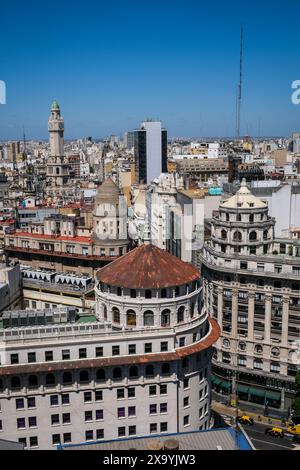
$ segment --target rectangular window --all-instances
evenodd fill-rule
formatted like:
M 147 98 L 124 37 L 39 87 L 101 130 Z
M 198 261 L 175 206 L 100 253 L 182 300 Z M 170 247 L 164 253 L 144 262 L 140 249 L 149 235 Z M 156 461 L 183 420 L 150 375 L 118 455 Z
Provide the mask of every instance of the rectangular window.
M 104 414 L 102 409 L 98 409 L 100 410 L 96 410 L 96 420 L 103 420 L 104 418 Z
M 62 405 L 65 405 L 70 404 L 70 398 L 69 394 L 62 394 L 61 399 L 62 397 Z
M 71 441 L 71 433 L 64 433 L 63 436 L 63 442 L 66 443 L 70 443 Z
M 156 389 L 156 385 L 150 385 L 149 388 L 149 394 L 150 396 L 155 395 L 157 394 Z
M 128 417 L 131 417 L 136 416 L 136 408 L 135 406 L 131 406 L 129 407 L 128 408 Z
M 86 441 L 93 440 L 93 430 L 87 430 L 85 433 L 85 437 Z
M 36 447 L 38 447 L 38 437 L 36 436 L 31 436 L 29 439 L 30 446 L 31 448 Z
M 35 397 L 29 397 L 27 400 L 27 404 L 28 408 L 35 408 L 36 406 L 36 401 Z
M 135 425 L 131 425 L 130 427 L 129 425 L 128 432 L 129 436 L 136 435 L 136 427 Z
M 92 400 L 92 392 L 84 392 L 84 401 L 85 403 L 93 401 Z
M 112 355 L 115 356 L 120 354 L 120 347 L 118 346 L 112 346 Z
M 160 425 L 160 432 L 167 432 L 168 430 L 168 423 L 166 422 L 161 422 Z
M 59 414 L 54 414 L 52 415 L 51 416 L 51 425 L 58 425 L 60 421 L 59 418 Z
M 157 433 L 157 423 L 150 423 L 150 434 L 153 433 Z
M 161 384 L 160 387 L 160 395 L 164 395 L 167 394 L 167 384 Z
M 184 416 L 183 420 L 183 424 L 184 426 L 188 426 L 190 424 L 189 421 L 190 417 L 189 419 L 189 415 L 185 415 L 187 416 Z
M 70 424 L 71 422 L 71 417 L 70 413 L 63 413 L 62 416 L 62 420 L 63 424 Z
M 102 390 L 99 390 L 95 391 L 95 399 L 96 403 L 98 401 L 103 401 L 103 392 Z
M 35 363 L 36 361 L 36 353 L 34 352 L 29 352 L 28 355 L 28 363 Z
M 125 407 L 121 407 L 117 409 L 117 414 L 118 418 L 124 418 L 125 416 Z
M 151 353 L 152 351 L 152 343 L 145 343 L 144 348 L 144 352 L 147 353 Z
M 96 347 L 96 357 L 102 357 L 103 355 L 103 347 Z
M 25 429 L 26 427 L 25 418 L 17 418 L 17 428 L 20 429 Z
M 179 340 L 179 347 L 184 347 L 185 345 L 185 337 L 181 337 Z
M 184 397 L 183 401 L 183 405 L 184 407 L 188 407 L 189 405 L 189 397 Z
M 184 389 L 188 389 L 189 387 L 189 379 L 187 378 L 185 378 L 183 383 L 183 387 Z
M 167 413 L 167 403 L 161 403 L 160 406 L 160 413 Z
M 168 351 L 168 342 L 162 342 L 160 343 L 161 351 L 161 352 Z
M 22 398 L 17 398 L 16 401 L 16 409 L 24 409 L 24 399 Z
M 19 362 L 19 355 L 17 354 L 11 354 L 10 356 L 10 360 L 11 364 L 18 364 Z
M 119 427 L 118 430 L 118 437 L 122 437 L 126 436 L 126 431 L 125 427 Z
M 58 395 L 51 395 L 50 398 L 50 406 L 55 406 L 59 404 L 59 402 Z
M 45 361 L 53 361 L 53 351 L 46 351 L 45 354 Z
M 104 429 L 97 429 L 96 432 L 96 438 L 97 440 L 104 439 Z
M 35 417 L 29 417 L 28 420 L 28 425 L 30 428 L 35 427 L 37 427 L 37 418 Z
M 128 347 L 128 354 L 136 354 L 136 345 L 134 344 L 130 344 Z
M 62 350 L 62 360 L 69 360 L 70 358 L 70 350 Z
M 92 421 L 93 419 L 93 412 L 91 411 L 85 411 L 85 422 Z
M 28 447 L 27 446 L 27 439 L 25 438 L 20 438 L 19 437 L 18 442 L 24 444 L 24 448 Z
M 52 445 L 55 445 L 60 444 L 60 434 L 53 434 L 52 437 Z
M 123 399 L 125 396 L 125 390 L 124 388 L 120 388 L 118 389 L 117 390 L 117 399 Z
M 149 414 L 157 414 L 157 404 L 150 404 L 149 407 Z
M 79 351 L 79 358 L 82 359 L 87 357 L 87 352 L 86 348 L 80 348 Z
M 130 387 L 129 389 L 128 387 L 128 398 L 135 398 L 135 389 L 134 387 Z

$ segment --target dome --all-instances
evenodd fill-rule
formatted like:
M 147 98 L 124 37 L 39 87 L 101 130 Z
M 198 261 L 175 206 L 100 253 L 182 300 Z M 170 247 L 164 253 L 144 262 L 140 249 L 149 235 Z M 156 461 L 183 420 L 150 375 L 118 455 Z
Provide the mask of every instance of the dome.
M 237 209 L 251 209 L 249 208 L 263 209 L 267 208 L 267 204 L 263 202 L 258 198 L 253 195 L 248 188 L 246 182 L 245 178 L 243 178 L 240 188 L 235 195 L 231 197 L 224 202 L 220 204 L 220 208 Z
M 52 103 L 51 108 L 51 110 L 59 110 L 60 108 L 58 103 L 55 99 Z
M 120 202 L 119 201 L 119 197 L 121 194 L 119 187 L 116 184 L 111 178 L 107 178 L 102 184 L 99 188 L 96 195 L 95 204 L 96 205 L 103 203 L 111 203 L 111 204 Z
M 187 284 L 198 279 L 200 275 L 199 271 L 193 266 L 151 244 L 143 244 L 99 270 L 97 273 L 98 280 L 109 285 L 123 287 L 131 289 L 157 289 L 182 285 Z

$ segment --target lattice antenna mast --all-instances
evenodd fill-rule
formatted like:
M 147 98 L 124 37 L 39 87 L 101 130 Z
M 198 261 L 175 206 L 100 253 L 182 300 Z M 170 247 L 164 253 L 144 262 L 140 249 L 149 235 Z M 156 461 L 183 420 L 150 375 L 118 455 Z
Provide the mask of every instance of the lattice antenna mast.
M 239 82 L 237 92 L 237 100 L 236 121 L 236 136 L 239 140 L 240 136 L 240 120 L 241 108 L 242 88 L 243 68 L 243 26 L 241 26 L 240 37 L 240 63 L 239 78 Z

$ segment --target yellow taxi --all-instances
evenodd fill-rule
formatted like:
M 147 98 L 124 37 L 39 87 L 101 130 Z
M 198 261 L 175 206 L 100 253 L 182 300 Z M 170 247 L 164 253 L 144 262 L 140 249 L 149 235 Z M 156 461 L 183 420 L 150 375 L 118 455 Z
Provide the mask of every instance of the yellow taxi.
M 284 436 L 284 430 L 278 427 L 275 427 L 271 428 L 266 428 L 265 433 L 265 434 L 276 437 L 280 437 L 283 438 Z
M 294 435 L 300 435 L 300 424 L 296 424 L 298 425 L 291 425 L 287 427 L 287 432 Z
M 243 415 L 238 417 L 238 422 L 245 425 L 252 425 L 254 424 L 254 420 L 249 416 L 247 415 Z

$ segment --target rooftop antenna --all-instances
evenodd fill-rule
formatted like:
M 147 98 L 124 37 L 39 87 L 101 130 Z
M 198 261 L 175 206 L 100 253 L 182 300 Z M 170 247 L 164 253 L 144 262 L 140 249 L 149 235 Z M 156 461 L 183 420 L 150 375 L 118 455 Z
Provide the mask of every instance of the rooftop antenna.
M 237 99 L 236 120 L 236 138 L 239 139 L 240 137 L 240 116 L 241 106 L 242 86 L 242 76 L 243 56 L 243 27 L 241 24 L 240 37 L 240 63 L 239 78 L 239 82 L 237 90 Z

